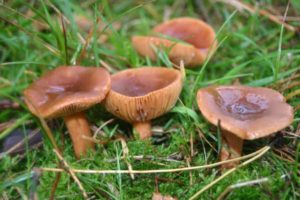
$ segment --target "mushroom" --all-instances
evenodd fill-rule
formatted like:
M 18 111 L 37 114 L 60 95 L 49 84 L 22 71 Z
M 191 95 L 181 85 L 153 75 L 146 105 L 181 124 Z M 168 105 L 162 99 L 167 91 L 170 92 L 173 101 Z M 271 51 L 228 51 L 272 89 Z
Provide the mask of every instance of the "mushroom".
M 204 117 L 211 123 L 217 126 L 219 124 L 222 131 L 222 135 L 223 145 L 220 157 L 221 160 L 225 160 L 241 156 L 243 144 L 243 140 L 253 140 L 258 138 L 265 137 L 286 127 L 292 123 L 293 119 L 293 110 L 291 106 L 285 102 L 284 97 L 278 92 L 268 88 L 258 87 L 257 88 L 245 86 L 212 86 L 206 88 L 200 89 L 197 94 L 197 102 L 200 110 Z M 228 165 L 222 167 L 229 168 L 235 165 L 233 163 Z
M 137 52 L 143 56 L 148 56 L 150 59 L 155 60 L 157 59 L 155 49 L 159 49 L 164 48 L 170 50 L 168 54 L 170 60 L 179 66 L 181 59 L 187 67 L 193 67 L 197 65 L 202 64 L 207 57 L 209 52 L 213 52 L 216 47 L 215 37 L 215 33 L 211 26 L 210 26 L 201 20 L 187 17 L 177 18 L 163 23 L 153 28 L 153 32 L 157 34 L 163 35 L 174 38 L 183 42 L 173 41 L 168 39 L 157 36 L 132 36 L 132 43 Z
M 24 91 L 25 101 L 30 111 L 37 116 L 48 119 L 54 118 L 63 117 L 66 124 L 73 143 L 73 147 L 77 158 L 80 158 L 81 155 L 86 155 L 88 149 L 94 149 L 95 144 L 83 137 L 91 137 L 92 135 L 85 115 L 83 111 L 103 100 L 110 89 L 110 75 L 105 69 L 99 68 L 74 66 L 70 67 L 62 66 L 50 71 L 44 75 L 38 80 L 32 84 Z
M 178 98 L 182 88 L 183 82 L 181 73 L 177 70 L 160 67 L 142 67 L 140 68 L 124 70 L 111 76 L 112 84 L 111 89 L 105 101 L 105 106 L 109 112 L 122 119 L 132 124 L 135 130 L 138 132 L 141 139 L 145 139 L 151 136 L 151 125 L 150 120 L 162 115 L 171 109 L 175 104 Z

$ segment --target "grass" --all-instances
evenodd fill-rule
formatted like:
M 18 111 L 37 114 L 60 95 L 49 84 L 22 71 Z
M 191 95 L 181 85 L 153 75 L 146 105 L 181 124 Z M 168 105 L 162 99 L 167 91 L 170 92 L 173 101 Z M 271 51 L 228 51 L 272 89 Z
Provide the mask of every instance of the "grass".
M 163 51 L 157 63 L 137 55 L 130 42 L 130 37 L 136 34 L 147 35 L 153 26 L 168 18 L 183 16 L 199 17 L 211 24 L 218 34 L 219 47 L 217 51 L 203 66 L 196 69 L 187 69 L 185 83 L 180 99 L 171 112 L 153 121 L 153 125 L 163 129 L 168 137 L 156 137 L 156 142 L 133 140 L 131 126 L 117 119 L 103 127 L 104 134 L 100 138 L 108 140 L 120 134 L 128 137 L 127 144 L 129 151 L 125 161 L 122 157 L 122 147 L 120 142 L 112 140 L 105 145 L 97 145 L 97 152 L 81 160 L 75 160 L 69 136 L 65 135 L 64 159 L 74 168 L 83 169 L 127 169 L 130 162 L 134 170 L 162 169 L 192 166 L 203 165 L 216 162 L 218 157 L 217 151 L 220 145 L 216 129 L 205 121 L 198 110 L 195 99 L 195 91 L 202 87 L 213 84 L 229 84 L 237 79 L 243 84 L 248 85 L 273 87 L 287 95 L 296 90 L 297 86 L 284 91 L 284 87 L 294 81 L 292 77 L 298 73 L 300 62 L 300 40 L 298 36 L 256 13 L 251 15 L 245 11 L 237 11 L 231 6 L 213 1 L 130 1 L 89 0 L 84 2 L 76 1 L 16 1 L 9 1 L 0 7 L 0 100 L 9 99 L 20 104 L 20 109 L 5 109 L 0 111 L 0 122 L 4 123 L 12 119 L 16 120 L 12 127 L 17 127 L 23 130 L 25 135 L 27 129 L 41 127 L 40 121 L 30 114 L 21 99 L 23 89 L 47 71 L 61 65 L 103 66 L 103 62 L 112 73 L 124 69 L 148 65 L 171 65 Z M 229 185 L 267 177 L 269 181 L 261 184 L 234 189 L 226 198 L 231 199 L 300 199 L 299 165 L 300 151 L 299 136 L 291 136 L 287 132 L 296 133 L 300 112 L 296 111 L 293 126 L 273 137 L 245 142 L 244 154 L 250 153 L 270 143 L 272 148 L 264 156 L 223 179 L 201 195 L 199 199 L 216 199 Z M 220 176 L 220 170 L 216 167 L 188 172 L 136 175 L 133 181 L 128 174 L 76 174 L 89 196 L 95 199 L 150 199 L 156 187 L 155 178 L 159 183 L 159 192 L 183 199 L 187 199 Z M 44 133 L 43 147 L 37 150 L 29 150 L 28 145 L 24 157 L 14 157 L 6 156 L 0 160 L 0 198 L 17 199 L 25 199 L 36 193 L 40 199 L 47 199 L 51 194 L 51 190 L 56 174 L 47 171 L 38 176 L 32 170 L 36 167 L 57 167 L 58 160 L 49 139 Z M 82 199 L 82 195 L 77 185 L 68 173 L 62 173 L 55 195 L 56 199 Z M 74 14 L 85 15 L 92 19 L 96 27 L 98 18 L 107 23 L 101 32 L 93 31 L 88 34 L 79 29 L 74 22 Z M 113 117 L 100 104 L 90 109 L 87 113 L 92 125 L 98 127 Z M 57 119 L 54 126 L 51 130 L 59 146 L 63 145 L 61 135 L 67 131 L 61 119 Z M 258 7 L 264 9 L 272 8 L 284 15 L 286 4 L 278 0 L 267 0 Z M 72 22 L 69 26 L 65 24 L 65 31 L 60 28 L 61 20 L 51 18 L 59 11 Z M 300 12 L 298 1 L 293 0 L 286 16 L 295 16 Z M 50 30 L 40 32 L 34 28 L 33 19 L 48 24 Z M 288 101 L 295 108 L 300 102 L 296 95 Z M 109 32 L 108 40 L 100 43 L 96 40 Z M 152 159 L 134 159 L 138 155 L 148 156 Z M 33 13 L 32 18 L 23 16 L 29 11 Z M 289 23 L 297 27 L 300 23 L 296 20 Z M 255 5 L 255 1 L 248 0 L 243 2 Z M 170 157 L 179 159 L 179 161 L 165 160 Z M 114 24 L 121 24 L 120 29 L 115 29 Z M 282 153 L 289 151 L 290 159 Z M 82 39 L 90 42 L 86 46 Z M 9 127 L 4 133 L 13 130 Z M 285 174 L 287 179 L 279 178 Z M 192 137 L 193 146 L 190 141 Z

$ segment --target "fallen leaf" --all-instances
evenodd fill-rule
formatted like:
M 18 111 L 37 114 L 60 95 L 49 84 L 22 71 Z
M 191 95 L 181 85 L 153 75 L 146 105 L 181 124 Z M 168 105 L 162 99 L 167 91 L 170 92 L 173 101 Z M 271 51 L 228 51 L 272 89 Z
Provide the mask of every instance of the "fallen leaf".
M 35 130 L 30 129 L 26 130 L 27 132 L 27 138 L 26 140 L 25 135 L 21 129 L 15 129 L 12 133 L 7 136 L 2 143 L 2 147 L 0 151 L 0 157 L 7 154 L 12 155 L 21 154 L 25 153 L 26 149 L 26 143 L 28 140 L 28 150 L 33 149 L 38 147 L 42 145 L 42 134 L 39 129 L 35 129 Z

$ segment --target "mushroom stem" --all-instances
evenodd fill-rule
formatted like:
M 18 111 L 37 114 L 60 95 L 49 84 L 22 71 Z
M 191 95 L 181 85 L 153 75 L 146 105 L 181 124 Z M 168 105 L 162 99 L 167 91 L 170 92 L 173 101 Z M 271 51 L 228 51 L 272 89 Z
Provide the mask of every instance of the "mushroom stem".
M 242 139 L 231 133 L 227 131 L 223 130 L 222 131 L 222 147 L 220 156 L 220 160 L 223 161 L 231 159 L 240 157 L 242 155 L 243 141 Z M 222 168 L 227 169 L 231 168 L 235 166 L 240 162 L 238 161 L 234 161 L 236 162 L 233 162 L 225 164 L 222 165 Z
M 91 131 L 87 120 L 85 114 L 81 112 L 82 113 L 78 113 L 64 117 L 64 120 L 67 126 L 70 136 L 72 140 L 73 146 L 77 160 L 81 157 L 79 156 L 85 156 L 87 152 L 88 149 L 94 149 L 95 147 L 95 143 L 83 137 L 92 137 Z
M 147 121 L 145 122 L 137 122 L 133 124 L 134 129 L 136 130 L 139 135 L 139 138 L 142 139 L 146 139 L 150 137 L 151 137 L 152 133 L 151 128 L 151 122 Z

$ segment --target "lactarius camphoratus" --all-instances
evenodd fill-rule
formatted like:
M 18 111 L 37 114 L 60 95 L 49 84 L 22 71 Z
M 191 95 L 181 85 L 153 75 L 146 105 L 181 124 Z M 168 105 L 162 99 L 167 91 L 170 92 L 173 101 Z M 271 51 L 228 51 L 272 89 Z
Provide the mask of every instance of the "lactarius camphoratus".
M 95 144 L 83 136 L 92 137 L 88 122 L 83 111 L 96 104 L 101 102 L 106 96 L 110 88 L 110 75 L 106 70 L 102 68 L 73 66 L 71 67 L 62 66 L 48 72 L 32 84 L 24 91 L 25 101 L 30 111 L 37 116 L 48 119 L 54 118 L 63 117 L 66 124 L 73 143 L 73 147 L 77 158 L 86 155 L 87 149 L 94 149 Z
M 124 70 L 113 75 L 111 77 L 112 82 L 111 89 L 105 101 L 105 106 L 109 112 L 122 119 L 132 124 L 135 130 L 138 132 L 141 139 L 145 139 L 151 136 L 151 120 L 162 115 L 171 109 L 175 104 L 181 91 L 183 83 L 183 78 L 180 71 L 163 67 L 142 67 L 140 68 Z
M 293 110 L 291 106 L 285 102 L 284 97 L 276 91 L 268 88 L 241 86 L 215 86 L 199 89 L 197 96 L 197 100 L 199 108 L 203 116 L 211 123 L 217 126 L 219 120 L 222 131 L 222 145 L 223 145 L 220 157 L 221 160 L 225 160 L 240 157 L 242 152 L 243 140 L 253 140 L 258 138 L 265 137 L 282 129 L 283 129 L 291 124 L 293 120 Z M 224 165 L 223 167 L 228 168 L 232 167 L 237 163 Z
M 215 51 L 217 42 L 216 43 L 215 34 L 213 28 L 201 20 L 187 17 L 181 17 L 183 18 L 178 18 L 167 21 L 153 28 L 153 32 L 157 34 L 153 36 L 132 36 L 132 43 L 137 52 L 143 56 L 146 56 L 153 60 L 157 60 L 157 54 L 156 50 L 162 49 L 168 52 L 169 59 L 179 66 L 181 59 L 186 67 L 194 67 L 198 65 L 203 63 L 207 57 L 209 53 L 213 53 Z M 177 41 L 172 40 L 171 38 L 177 39 Z M 167 36 L 167 38 L 162 36 Z

